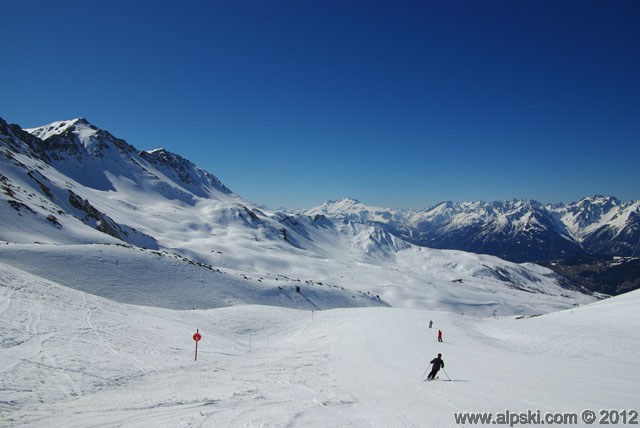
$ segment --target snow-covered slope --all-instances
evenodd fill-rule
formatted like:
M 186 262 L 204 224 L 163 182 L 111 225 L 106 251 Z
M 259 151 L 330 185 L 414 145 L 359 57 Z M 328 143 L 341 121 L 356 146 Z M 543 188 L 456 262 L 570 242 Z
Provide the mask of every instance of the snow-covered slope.
M 562 222 L 581 245 L 591 253 L 598 254 L 604 254 L 634 256 L 640 255 L 640 201 L 623 203 L 615 198 L 609 197 L 597 196 L 592 198 L 585 198 L 575 204 L 555 208 L 554 212 L 560 216 Z
M 407 242 L 388 225 L 412 213 L 365 209 L 352 201 L 342 201 L 355 215 L 338 218 L 325 211 L 295 214 L 265 210 L 231 192 L 217 178 L 179 156 L 160 149 L 144 153 L 80 118 L 30 130 L 0 122 L 0 426 L 124 426 L 131 427 L 222 426 L 377 427 L 454 426 L 453 411 L 537 411 L 579 412 L 586 408 L 633 408 L 638 398 L 638 292 L 594 304 L 595 297 L 567 288 L 553 272 L 538 265 L 510 263 L 492 256 L 419 247 Z M 548 217 L 527 214 L 527 204 L 513 207 L 518 225 L 535 232 Z M 424 383 L 420 378 L 439 351 L 447 364 L 438 382 Z M 196 363 L 192 336 L 197 328 L 202 335 Z M 462 211 L 451 205 L 439 211 L 442 222 L 449 213 Z M 444 331 L 444 344 L 434 340 L 437 329 Z M 598 343 L 608 352 L 585 352 Z M 627 331 L 626 341 L 609 332 Z
M 333 285 L 268 274 L 258 277 L 249 276 L 244 272 L 227 269 L 223 270 L 163 251 L 151 251 L 119 245 L 94 244 L 90 245 L 65 245 L 61 246 L 8 244 L 0 247 L 0 260 L 5 263 L 72 288 L 125 303 L 176 309 L 191 309 L 212 308 L 243 304 L 259 304 L 316 310 L 339 307 L 386 306 L 378 297 L 355 289 L 347 290 Z
M 357 200 L 352 198 L 344 198 L 334 201 L 328 201 L 317 207 L 299 211 L 308 216 L 323 215 L 332 218 L 336 218 L 342 221 L 351 221 L 359 223 L 369 223 L 378 222 L 386 224 L 405 221 L 406 217 L 413 212 L 409 210 L 394 210 L 386 208 L 368 206 Z
M 521 200 L 490 202 L 445 202 L 421 211 L 402 211 L 368 206 L 358 201 L 347 199 L 326 202 L 320 206 L 299 212 L 308 215 L 324 215 L 330 218 L 361 223 L 376 223 L 382 225 L 393 234 L 415 244 L 434 248 L 453 249 L 496 255 L 508 260 L 523 262 L 566 258 L 582 254 L 632 256 L 640 255 L 640 201 L 622 202 L 612 197 L 595 196 L 584 198 L 573 204 L 546 205 L 530 200 Z
M 188 300 L 178 305 L 164 292 L 156 298 L 141 297 L 132 302 L 171 308 L 218 307 L 225 303 L 266 303 L 301 307 L 299 302 L 267 295 L 280 292 L 273 282 L 264 296 L 265 284 L 279 278 L 342 291 L 344 296 L 366 294 L 372 304 L 433 308 L 485 315 L 497 309 L 501 313 L 545 312 L 591 301 L 592 297 L 560 287 L 561 283 L 549 270 L 461 252 L 443 252 L 416 247 L 389 232 L 382 224 L 330 219 L 322 214 L 306 215 L 267 211 L 233 193 L 215 177 L 179 156 L 162 149 L 143 152 L 81 118 L 23 131 L 17 126 L 4 125 L 0 134 L 3 191 L 0 195 L 0 219 L 10 227 L 0 229 L 0 239 L 13 244 L 0 249 L 0 260 L 62 284 L 117 299 L 118 293 L 129 293 L 117 284 L 141 284 L 142 289 L 153 290 L 160 275 L 147 275 L 149 271 L 164 272 L 160 265 L 172 258 L 130 257 L 135 252 L 113 244 L 151 249 L 253 280 L 247 292 L 239 285 L 229 285 L 221 295 L 207 296 L 200 305 Z M 128 281 L 94 279 L 106 265 L 96 264 L 105 248 L 110 248 L 108 257 L 127 265 Z M 197 290 L 206 281 L 221 282 L 219 275 L 210 279 L 179 269 L 180 275 L 167 274 L 176 290 L 192 282 Z M 319 293 L 312 301 L 318 307 L 354 306 L 353 302 L 339 300 L 334 294 Z M 94 270 L 75 272 L 76 261 Z M 106 278 L 118 278 L 117 269 L 103 273 Z M 356 201 L 344 201 L 357 210 Z M 92 280 L 98 285 L 87 285 Z
M 457 426 L 453 412 L 549 412 L 576 413 L 579 422 L 583 409 L 637 409 L 639 372 L 640 332 L 640 292 L 634 292 L 586 306 L 532 318 L 474 318 L 445 312 L 391 308 L 339 309 L 315 312 L 260 306 L 237 306 L 218 309 L 181 311 L 124 304 L 64 287 L 0 263 L 0 425 L 19 427 L 61 426 L 70 427 L 109 426 L 145 427 L 212 426 L 318 427 L 337 426 L 380 427 L 419 427 Z M 436 382 L 420 381 L 435 354 L 442 353 L 446 365 Z M 202 335 L 196 362 L 193 335 L 198 328 Z M 438 343 L 435 338 L 438 328 L 444 332 L 444 343 Z M 430 319 L 434 321 L 434 330 L 427 327 Z
M 38 145 L 38 152 L 44 160 L 58 170 L 84 186 L 94 189 L 106 191 L 118 191 L 119 185 L 132 184 L 146 191 L 152 190 L 171 198 L 180 199 L 188 203 L 193 201 L 192 195 L 205 198 L 231 194 L 231 191 L 222 184 L 219 179 L 203 170 L 184 158 L 160 148 L 147 152 L 139 152 L 131 145 L 107 132 L 96 127 L 84 119 L 76 119 L 68 121 L 56 122 L 39 128 L 27 129 L 29 133 L 42 139 L 42 143 Z

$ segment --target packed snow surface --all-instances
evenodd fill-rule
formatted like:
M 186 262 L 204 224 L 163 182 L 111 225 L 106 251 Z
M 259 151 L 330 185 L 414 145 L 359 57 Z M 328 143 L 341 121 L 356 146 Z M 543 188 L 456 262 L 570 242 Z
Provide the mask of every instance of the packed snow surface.
M 389 233 L 380 223 L 398 220 L 411 213 L 370 209 L 353 200 L 339 200 L 337 213 L 346 209 L 354 215 L 330 219 L 330 203 L 323 212 L 302 214 L 268 211 L 234 194 L 215 177 L 189 161 L 162 149 L 143 153 L 81 118 L 27 130 L 46 141 L 38 143 L 0 121 L 0 427 L 446 427 L 456 425 L 453 412 L 580 412 L 584 409 L 633 409 L 639 403 L 640 291 L 594 303 L 598 298 L 562 286 L 562 280 L 541 265 L 511 263 L 492 256 L 417 247 Z M 436 382 L 423 382 L 430 360 L 442 352 L 446 367 Z M 569 213 L 573 224 L 580 225 L 594 218 L 607 220 L 604 209 Z M 459 208 L 446 203 L 435 212 L 436 219 L 445 218 Z M 525 209 L 520 222 L 522 227 L 537 226 Z M 193 335 L 198 330 L 202 336 L 196 362 Z M 444 332 L 444 343 L 435 341 L 438 329 Z
M 318 311 L 250 305 L 201 310 L 175 310 L 122 303 L 66 287 L 0 262 L 0 426 L 42 427 L 47 426 L 82 427 L 284 427 L 440 427 L 456 426 L 453 412 L 500 412 L 509 411 L 581 412 L 585 409 L 636 409 L 640 400 L 638 353 L 640 349 L 640 291 L 576 308 L 535 317 L 476 318 L 447 312 L 386 307 L 337 309 Z M 436 382 L 421 381 L 431 359 L 441 352 L 446 365 Z M 197 328 L 202 336 L 195 362 L 195 343 L 192 338 Z M 444 343 L 435 341 L 438 328 L 444 332 Z

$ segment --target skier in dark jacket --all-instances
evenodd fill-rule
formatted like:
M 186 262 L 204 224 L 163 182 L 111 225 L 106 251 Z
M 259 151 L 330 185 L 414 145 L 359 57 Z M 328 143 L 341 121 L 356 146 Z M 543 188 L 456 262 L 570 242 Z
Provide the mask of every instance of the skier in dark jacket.
M 443 355 L 439 353 L 437 357 L 435 358 L 429 363 L 433 365 L 433 366 L 431 371 L 427 377 L 427 380 L 434 380 L 440 368 L 444 368 L 444 362 L 441 357 Z

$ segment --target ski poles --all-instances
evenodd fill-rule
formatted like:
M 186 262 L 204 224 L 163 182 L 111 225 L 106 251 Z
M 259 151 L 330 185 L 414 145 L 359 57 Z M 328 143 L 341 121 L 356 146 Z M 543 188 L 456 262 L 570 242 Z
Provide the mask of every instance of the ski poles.
M 445 374 L 447 377 L 450 382 L 451 380 L 446 371 L 444 368 L 444 366 L 442 369 Z
M 424 377 L 429 370 L 430 365 L 429 365 L 423 374 L 421 378 L 422 379 L 424 379 Z

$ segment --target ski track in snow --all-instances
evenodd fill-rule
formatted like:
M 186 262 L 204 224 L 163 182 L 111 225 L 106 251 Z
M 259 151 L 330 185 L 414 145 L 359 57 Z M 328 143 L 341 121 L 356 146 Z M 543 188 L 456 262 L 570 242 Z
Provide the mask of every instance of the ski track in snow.
M 639 403 L 640 291 L 587 306 L 596 298 L 561 287 L 548 269 L 529 264 L 513 264 L 490 256 L 414 247 L 376 226 L 270 212 L 238 197 L 190 162 L 161 150 L 143 156 L 79 119 L 51 124 L 34 132 L 42 137 L 72 129 L 75 136 L 68 146 L 79 150 L 84 160 L 54 156 L 56 168 L 44 162 L 8 134 L 1 141 L 8 154 L 1 158 L 4 191 L 0 196 L 0 232 L 0 426 L 135 427 L 450 427 L 454 411 L 580 411 L 585 408 L 633 409 Z M 421 376 L 437 353 L 442 351 L 446 366 L 438 382 L 422 382 Z M 96 230 L 97 213 L 121 233 L 117 239 Z M 193 331 L 198 327 L 202 333 L 198 361 L 194 361 Z M 88 205 L 82 210 L 69 199 L 69 190 Z M 371 219 L 386 223 L 389 217 L 377 208 Z M 437 329 L 443 329 L 445 343 L 435 341 Z M 513 315 L 547 314 L 515 321 Z M 352 206 L 360 216 L 369 215 L 362 207 Z M 469 212 L 460 218 L 462 223 L 474 220 Z M 524 216 L 517 226 L 526 226 L 531 218 Z M 447 215 L 445 204 L 434 215 Z M 486 318 L 496 311 L 501 319 Z M 568 222 L 578 227 L 578 216 Z
M 0 426 L 23 427 L 61 426 L 68 427 L 417 427 L 453 427 L 453 411 L 581 411 L 585 408 L 632 408 L 640 401 L 638 364 L 640 319 L 636 309 L 640 301 L 640 291 L 585 306 L 522 320 L 506 317 L 497 320 L 421 309 L 395 308 L 358 308 L 309 311 L 263 306 L 240 306 L 202 310 L 176 310 L 124 304 L 68 288 L 0 263 L 0 374 Z M 446 371 L 453 381 L 423 382 L 421 377 L 437 353 L 442 352 Z M 195 362 L 192 335 L 198 327 L 203 337 Z M 444 343 L 436 342 L 438 328 L 444 332 Z M 434 329 L 427 328 L 429 320 L 434 320 Z

